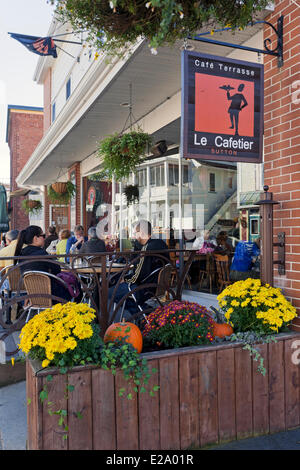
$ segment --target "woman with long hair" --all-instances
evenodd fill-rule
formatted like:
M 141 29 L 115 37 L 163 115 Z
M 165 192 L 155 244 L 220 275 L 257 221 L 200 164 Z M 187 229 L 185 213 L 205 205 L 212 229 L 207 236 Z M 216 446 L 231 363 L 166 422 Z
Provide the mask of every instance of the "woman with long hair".
M 40 256 L 42 257 L 48 255 L 47 251 L 44 249 L 45 235 L 40 226 L 31 225 L 19 233 L 18 239 L 15 252 L 15 256 L 29 257 L 36 256 Z M 20 263 L 20 270 L 23 275 L 25 272 L 38 271 L 47 272 L 57 276 L 61 270 L 59 265 L 55 263 L 50 259 L 45 260 L 41 259 L 35 260 L 24 260 L 20 259 L 14 261 Z M 58 281 L 52 278 L 51 279 L 51 289 L 52 295 L 62 298 L 66 300 L 71 300 L 71 296 L 67 289 Z

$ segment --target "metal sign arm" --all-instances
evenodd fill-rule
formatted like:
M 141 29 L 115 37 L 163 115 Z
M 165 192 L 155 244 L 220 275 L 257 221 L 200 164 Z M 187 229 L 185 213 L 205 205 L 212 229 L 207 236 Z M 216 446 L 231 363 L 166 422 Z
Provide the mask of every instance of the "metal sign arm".
M 268 48 L 271 43 L 271 39 L 267 38 L 264 41 L 264 49 L 260 49 L 232 43 L 211 39 L 206 38 L 201 35 L 193 36 L 188 36 L 188 39 L 203 42 L 232 48 L 270 55 L 278 57 L 278 67 L 283 67 L 283 23 L 284 17 L 283 15 L 278 18 L 277 23 L 277 29 L 269 22 L 263 20 L 250 24 L 252 25 L 260 23 L 261 24 L 265 24 L 271 27 L 274 31 L 277 36 L 277 46 L 273 49 Z M 225 28 L 227 30 L 231 28 Z

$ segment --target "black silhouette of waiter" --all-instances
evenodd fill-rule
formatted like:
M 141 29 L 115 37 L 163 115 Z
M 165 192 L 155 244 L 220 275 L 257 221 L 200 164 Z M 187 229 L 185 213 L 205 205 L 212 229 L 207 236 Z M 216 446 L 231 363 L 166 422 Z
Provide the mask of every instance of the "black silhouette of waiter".
M 248 105 L 247 101 L 244 96 L 241 92 L 242 92 L 244 88 L 244 84 L 240 84 L 238 88 L 238 92 L 231 96 L 229 91 L 227 88 L 227 99 L 232 101 L 231 102 L 230 107 L 229 106 L 228 112 L 230 116 L 231 124 L 230 130 L 235 128 L 235 135 L 239 135 L 238 131 L 239 115 L 240 111 L 245 107 Z

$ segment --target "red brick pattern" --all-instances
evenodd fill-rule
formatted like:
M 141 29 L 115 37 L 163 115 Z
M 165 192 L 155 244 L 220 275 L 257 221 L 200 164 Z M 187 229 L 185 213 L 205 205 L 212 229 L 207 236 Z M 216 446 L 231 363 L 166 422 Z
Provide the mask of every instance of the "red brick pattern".
M 280 15 L 284 15 L 284 65 L 279 69 L 277 65 L 277 59 L 267 55 L 264 58 L 265 79 L 264 136 L 264 183 L 269 186 L 275 200 L 280 203 L 274 207 L 274 236 L 279 232 L 286 232 L 286 276 L 279 276 L 276 266 L 274 270 L 274 281 L 275 285 L 282 288 L 285 295 L 289 298 L 300 314 L 300 9 L 297 4 L 288 0 L 275 1 L 275 11 L 266 19 L 276 27 L 277 20 Z M 271 38 L 273 49 L 276 42 L 275 35 L 269 27 L 265 27 L 264 38 Z M 295 323 L 300 331 L 300 317 Z M 278 256 L 275 250 L 274 259 Z
M 25 165 L 41 139 L 43 134 L 43 112 L 35 112 L 11 109 L 9 115 L 9 124 L 8 143 L 10 150 L 11 182 L 11 191 L 18 189 L 16 182 L 16 178 Z M 11 229 L 24 229 L 29 223 L 29 219 L 21 206 L 23 197 L 16 197 L 12 199 Z

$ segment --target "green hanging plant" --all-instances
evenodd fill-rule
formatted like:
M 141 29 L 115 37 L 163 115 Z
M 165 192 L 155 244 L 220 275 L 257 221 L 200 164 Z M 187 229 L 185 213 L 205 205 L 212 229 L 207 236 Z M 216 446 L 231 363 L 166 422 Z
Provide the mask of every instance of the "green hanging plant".
M 98 152 L 98 156 L 103 158 L 103 168 L 109 177 L 115 176 L 117 181 L 123 178 L 127 178 L 131 172 L 135 171 L 137 166 L 142 163 L 146 155 L 147 147 L 151 145 L 152 140 L 150 135 L 139 130 L 121 134 L 116 133 L 105 138 L 99 143 Z
M 37 200 L 29 199 L 24 199 L 22 202 L 22 207 L 27 214 L 36 214 L 40 212 L 43 206 L 42 205 L 41 201 Z
M 48 197 L 50 201 L 54 204 L 59 204 L 64 205 L 68 204 L 71 200 L 76 194 L 76 186 L 70 181 L 63 183 L 54 183 L 48 186 Z
M 128 185 L 124 188 L 123 193 L 125 194 L 127 201 L 127 206 L 129 206 L 129 205 L 139 201 L 139 189 L 138 185 Z
M 70 22 L 75 30 L 83 30 L 88 32 L 87 42 L 99 49 L 113 55 L 123 56 L 130 46 L 134 45 L 140 37 L 145 38 L 154 52 L 160 46 L 172 44 L 177 40 L 183 39 L 190 35 L 194 35 L 204 26 L 212 30 L 216 25 L 225 26 L 230 26 L 234 29 L 243 28 L 251 21 L 255 20 L 255 13 L 265 8 L 270 0 L 236 0 L 232 1 L 224 0 L 199 1 L 191 0 L 180 1 L 172 0 L 114 0 L 110 1 L 80 0 L 50 0 L 56 7 L 56 17 L 63 23 Z

